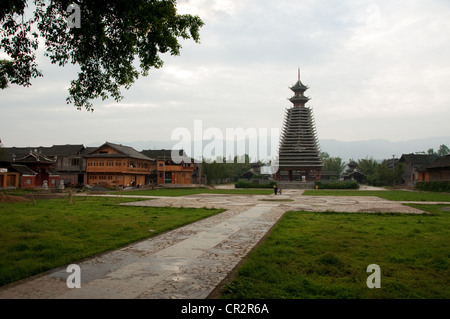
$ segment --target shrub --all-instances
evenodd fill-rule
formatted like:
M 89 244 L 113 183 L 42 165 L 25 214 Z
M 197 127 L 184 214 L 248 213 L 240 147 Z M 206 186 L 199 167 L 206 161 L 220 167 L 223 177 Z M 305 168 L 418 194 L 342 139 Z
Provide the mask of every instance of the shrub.
M 450 181 L 434 181 L 430 182 L 417 182 L 415 188 L 418 190 L 424 191 L 439 192 L 450 192 Z
M 348 182 L 338 182 L 328 183 L 316 182 L 316 187 L 317 185 L 319 189 L 357 189 L 359 188 L 359 184 L 355 181 L 350 181 Z
M 275 181 L 271 181 L 268 183 L 254 183 L 242 181 L 238 181 L 235 185 L 235 188 L 273 188 L 273 184 L 274 186 L 276 183 Z

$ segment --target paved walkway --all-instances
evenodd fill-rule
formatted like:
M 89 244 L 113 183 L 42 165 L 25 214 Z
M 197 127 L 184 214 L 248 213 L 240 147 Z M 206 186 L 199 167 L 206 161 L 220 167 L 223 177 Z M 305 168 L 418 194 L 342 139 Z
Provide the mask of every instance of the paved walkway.
M 394 212 L 415 214 L 424 212 L 398 203 L 374 197 L 357 197 L 301 196 L 302 190 L 284 190 L 282 195 L 231 195 L 203 194 L 180 197 L 159 197 L 149 196 L 152 200 L 127 203 L 123 205 L 226 208 L 224 212 L 152 238 L 132 244 L 121 249 L 100 255 L 79 263 L 81 271 L 81 288 L 68 288 L 66 281 L 69 275 L 65 267 L 20 282 L 0 290 L 0 298 L 73 298 L 77 299 L 92 298 L 124 298 L 128 299 L 149 298 L 168 299 L 172 298 L 193 299 L 207 298 L 248 253 L 264 236 L 286 211 L 293 210 L 351 212 Z

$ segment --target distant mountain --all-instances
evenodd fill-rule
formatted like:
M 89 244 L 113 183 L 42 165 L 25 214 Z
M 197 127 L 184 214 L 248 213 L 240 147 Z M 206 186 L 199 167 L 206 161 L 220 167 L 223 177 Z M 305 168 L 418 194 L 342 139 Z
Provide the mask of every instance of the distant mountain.
M 431 148 L 435 151 L 439 150 L 440 145 L 444 144 L 450 148 L 450 136 L 445 137 L 434 137 L 394 142 L 383 139 L 364 140 L 356 141 L 342 141 L 331 139 L 323 139 L 319 140 L 320 147 L 323 152 L 327 152 L 332 157 L 340 157 L 343 161 L 347 162 L 351 159 L 358 160 L 358 159 L 371 158 L 378 160 L 390 159 L 394 156 L 399 159 L 402 154 L 406 154 L 420 152 L 426 152 Z M 135 141 L 131 142 L 117 141 L 109 141 L 111 142 L 130 146 L 139 151 L 150 149 L 170 149 L 179 142 L 177 141 Z M 87 144 L 86 146 L 101 146 L 104 142 Z M 210 141 L 203 141 L 204 148 Z
M 450 148 L 450 137 L 429 137 L 431 138 L 418 139 L 403 141 L 398 141 L 394 142 L 383 139 L 366 140 L 356 141 L 341 141 L 330 139 L 324 139 L 319 141 L 322 151 L 327 153 L 332 157 L 339 157 L 348 162 L 350 159 L 359 160 L 357 159 L 371 158 L 378 160 L 389 159 L 393 157 L 400 158 L 402 154 L 406 154 L 420 152 L 426 152 L 431 148 L 435 151 L 439 150 L 440 145 L 444 144 Z

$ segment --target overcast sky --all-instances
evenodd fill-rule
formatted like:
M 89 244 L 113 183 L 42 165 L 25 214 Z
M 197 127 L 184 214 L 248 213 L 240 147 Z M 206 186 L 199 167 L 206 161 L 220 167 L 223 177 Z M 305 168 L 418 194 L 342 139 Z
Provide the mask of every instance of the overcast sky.
M 111 99 L 94 103 L 95 112 L 80 111 L 65 102 L 70 81 L 76 77 L 76 69 L 53 66 L 40 50 L 37 61 L 45 77 L 32 80 L 33 85 L 27 88 L 14 86 L 0 92 L 0 138 L 4 146 L 50 146 L 54 144 L 89 144 L 110 141 L 125 143 L 136 141 L 170 141 L 173 130 L 181 127 L 193 132 L 196 119 L 202 121 L 203 130 L 212 127 L 225 132 L 226 128 L 281 128 L 286 108 L 292 105 L 287 99 L 294 94 L 288 89 L 297 81 L 297 67 L 301 69 L 301 81 L 311 88 L 305 94 L 311 98 L 307 105 L 313 108 L 319 138 L 349 141 L 381 138 L 394 141 L 440 136 L 450 136 L 450 2 L 446 0 L 375 1 L 287 0 L 184 0 L 178 2 L 178 12 L 198 14 L 206 24 L 200 31 L 201 44 L 185 40 L 179 57 L 164 56 L 164 68 L 151 71 L 148 77 L 141 78 L 127 91 L 123 91 L 124 99 L 118 103 Z

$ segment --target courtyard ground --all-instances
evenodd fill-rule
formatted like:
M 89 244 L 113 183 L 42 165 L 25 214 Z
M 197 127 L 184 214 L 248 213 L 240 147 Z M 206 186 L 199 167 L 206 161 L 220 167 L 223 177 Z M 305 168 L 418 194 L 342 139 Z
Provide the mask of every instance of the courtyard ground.
M 56 269 L 41 275 L 4 287 L 0 291 L 0 298 L 73 298 L 77 299 L 92 298 L 124 298 L 128 299 L 149 298 L 169 299 L 174 298 L 207 298 L 211 293 L 262 239 L 285 212 L 296 210 L 324 212 L 328 211 L 347 212 L 424 214 L 424 211 L 396 202 L 369 196 L 360 197 L 304 196 L 302 190 L 284 190 L 282 195 L 245 195 L 199 194 L 178 197 L 148 196 L 149 200 L 126 203 L 122 205 L 165 207 L 191 207 L 224 208 L 224 212 L 152 238 L 135 243 L 109 253 L 94 257 L 79 263 L 81 271 L 81 289 L 68 289 L 67 280 L 69 274 L 65 268 Z

